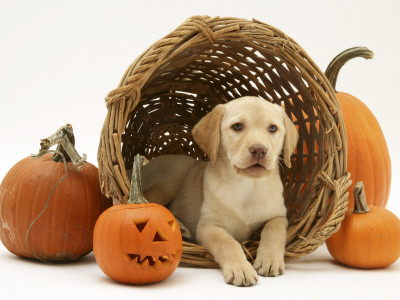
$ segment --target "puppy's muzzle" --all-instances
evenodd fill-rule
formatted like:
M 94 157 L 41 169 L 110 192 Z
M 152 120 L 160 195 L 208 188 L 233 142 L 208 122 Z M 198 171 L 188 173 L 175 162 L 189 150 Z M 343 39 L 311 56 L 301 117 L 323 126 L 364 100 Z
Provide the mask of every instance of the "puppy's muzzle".
M 264 145 L 260 144 L 252 144 L 248 149 L 248 153 L 249 155 L 244 166 L 241 168 L 236 168 L 236 171 L 241 174 L 252 177 L 260 177 L 268 175 L 267 161 L 268 153 L 268 149 Z
M 259 161 L 265 157 L 267 153 L 267 149 L 266 147 L 262 145 L 259 145 L 255 144 L 257 145 L 252 145 L 249 149 L 251 156 Z

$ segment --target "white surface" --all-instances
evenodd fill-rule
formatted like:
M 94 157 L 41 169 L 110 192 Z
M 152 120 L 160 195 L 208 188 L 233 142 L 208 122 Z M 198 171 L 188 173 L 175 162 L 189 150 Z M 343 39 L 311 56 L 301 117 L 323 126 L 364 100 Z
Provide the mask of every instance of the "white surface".
M 240 288 L 225 284 L 220 270 L 179 267 L 169 278 L 159 283 L 142 286 L 135 286 L 120 284 L 108 278 L 97 266 L 93 253 L 78 262 L 60 265 L 49 265 L 16 257 L 6 251 L 4 247 L 0 246 L 0 291 L 1 299 L 27 299 L 31 300 L 42 299 L 153 299 L 241 299 L 314 299 L 318 300 L 339 299 L 399 299 L 400 261 L 383 270 L 362 270 L 345 267 L 335 263 L 323 245 L 314 253 L 287 264 L 286 273 L 282 276 L 274 278 L 261 277 L 256 286 Z
M 134 59 L 153 43 L 170 32 L 192 15 L 201 15 L 254 18 L 278 27 L 297 41 L 323 70 L 334 56 L 343 50 L 355 46 L 366 46 L 375 52 L 375 59 L 368 61 L 358 59 L 348 63 L 340 74 L 337 87 L 359 98 L 366 103 L 376 116 L 386 137 L 392 160 L 392 190 L 387 208 L 400 217 L 400 162 L 397 154 L 400 149 L 400 94 L 399 21 L 400 2 L 376 0 L 364 1 L 345 0 L 325 1 L 215 1 L 179 1 L 175 0 L 157 1 L 10 1 L 0 0 L 0 180 L 16 162 L 39 149 L 39 140 L 49 135 L 67 122 L 74 125 L 78 152 L 88 154 L 88 160 L 95 164 L 100 132 L 106 113 L 104 98 L 108 92 L 116 87 L 125 70 Z M 0 299 L 48 299 L 121 298 L 160 295 L 163 299 L 202 298 L 218 295 L 222 299 L 271 297 L 308 299 L 335 298 L 345 299 L 364 298 L 399 299 L 400 261 L 385 270 L 361 271 L 336 265 L 324 248 L 296 262 L 289 264 L 285 275 L 278 278 L 261 278 L 258 285 L 252 288 L 236 288 L 224 284 L 219 271 L 188 268 L 179 268 L 170 279 L 159 284 L 142 287 L 123 286 L 108 280 L 97 266 L 92 255 L 77 263 L 66 265 L 45 265 L 15 258 L 0 245 Z

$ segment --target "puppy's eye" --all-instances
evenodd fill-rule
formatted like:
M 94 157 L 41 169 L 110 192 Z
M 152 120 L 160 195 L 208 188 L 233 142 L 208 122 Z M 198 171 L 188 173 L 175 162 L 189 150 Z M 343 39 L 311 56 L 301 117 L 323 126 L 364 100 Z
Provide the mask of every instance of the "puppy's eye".
M 276 132 L 278 129 L 276 125 L 271 125 L 268 127 L 268 131 L 272 133 Z
M 243 124 L 239 123 L 236 123 L 232 125 L 231 128 L 236 131 L 241 131 L 243 128 Z

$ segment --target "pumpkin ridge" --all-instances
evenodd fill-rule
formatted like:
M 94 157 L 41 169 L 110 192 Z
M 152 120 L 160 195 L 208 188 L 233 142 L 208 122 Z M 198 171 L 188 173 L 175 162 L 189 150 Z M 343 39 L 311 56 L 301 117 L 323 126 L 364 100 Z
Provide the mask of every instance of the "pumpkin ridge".
M 85 194 L 85 198 L 83 199 L 89 199 L 93 193 L 90 188 L 90 183 L 88 179 L 92 177 L 82 175 L 83 172 L 88 173 L 92 173 L 91 170 L 91 166 L 86 163 L 86 164 L 82 166 L 82 168 L 80 176 L 82 181 L 83 181 L 83 185 Z M 83 201 L 85 202 L 80 204 L 85 206 L 84 207 L 84 211 L 89 211 L 90 217 L 85 217 L 85 221 L 83 225 L 85 227 L 80 230 L 85 230 L 85 236 L 88 228 L 89 229 L 90 228 L 89 224 L 89 220 L 93 218 L 93 214 L 96 212 L 91 211 L 88 206 L 88 201 Z M 90 238 L 91 242 L 91 249 L 93 246 L 93 238 L 92 240 L 93 231 Z M 98 200 L 96 201 L 101 201 L 101 197 L 94 197 Z M 81 239 L 80 247 L 81 249 L 83 243 Z
M 24 240 L 28 255 L 32 255 L 36 258 L 47 261 L 48 257 L 45 257 L 45 253 L 51 253 L 52 247 L 51 243 L 43 243 L 42 240 L 54 241 L 54 226 L 48 226 L 48 221 L 46 218 L 42 218 L 47 212 L 51 212 L 53 207 L 57 205 L 58 191 L 59 190 L 55 189 L 49 200 L 47 209 L 45 209 L 46 203 L 52 189 L 59 179 L 59 168 L 56 169 L 50 168 L 52 154 L 48 153 L 38 158 L 30 158 L 33 160 L 29 170 L 27 169 L 28 178 L 34 178 L 37 180 L 46 179 L 45 184 L 42 184 L 41 188 L 37 189 L 30 185 L 29 190 L 34 189 L 35 193 L 33 195 L 34 203 L 32 203 L 32 208 L 31 213 L 23 233 Z M 40 171 L 40 167 L 41 163 L 46 171 L 43 175 Z M 42 244 L 44 249 L 37 251 L 37 244 Z M 54 176 L 57 176 L 55 182 L 53 183 Z M 50 224 L 54 223 L 52 219 Z M 40 214 L 44 211 L 42 215 Z
M 21 190 L 27 188 L 31 191 L 32 189 L 32 182 L 31 184 L 32 173 L 37 170 L 38 163 L 39 162 L 30 157 L 28 157 L 23 160 L 24 163 L 21 164 L 21 172 L 18 178 L 19 184 L 19 188 L 16 194 L 16 205 L 14 215 L 16 223 L 13 225 L 16 229 L 19 237 L 18 240 L 20 247 L 19 255 L 26 257 L 32 255 L 31 251 L 27 244 L 33 246 L 30 242 L 29 236 L 27 237 L 27 232 L 29 228 L 31 221 L 40 213 L 36 213 L 35 207 L 38 205 L 36 199 L 39 199 L 38 194 L 40 194 L 39 189 L 34 189 L 34 192 L 28 196 L 32 202 L 32 209 L 28 211 L 24 210 L 24 205 L 22 205 L 23 200 L 21 199 L 25 196 Z M 23 225 L 19 227 L 16 216 L 21 216 Z M 34 178 L 41 178 L 40 174 Z M 28 176 L 25 174 L 29 174 Z
M 90 213 L 79 219 L 82 221 L 79 225 L 79 231 L 83 231 L 84 236 L 88 235 L 89 239 L 91 242 L 91 249 L 92 247 L 92 235 L 89 235 L 88 230 L 90 228 L 89 224 L 89 220 L 95 212 L 90 210 L 88 207 L 88 202 L 78 198 L 73 201 L 79 202 L 79 206 L 81 207 L 80 211 L 88 211 Z M 82 168 L 77 174 L 80 178 L 79 182 L 82 182 L 82 188 L 84 192 L 81 193 L 85 195 L 84 199 L 90 199 L 92 194 L 89 183 L 89 176 L 83 176 L 86 175 L 92 174 L 90 171 L 90 166 L 86 162 L 82 167 Z M 102 199 L 99 197 L 94 197 L 98 203 Z M 82 239 L 79 244 L 81 244 L 79 247 L 80 249 L 84 246 L 82 243 Z
M 387 253 L 386 261 L 392 263 L 397 261 L 389 258 L 393 257 L 392 258 L 400 255 L 400 247 L 399 243 L 395 244 L 396 243 L 392 242 L 399 238 L 394 231 L 392 226 L 396 219 L 398 219 L 396 215 L 389 211 L 388 210 L 389 213 L 387 218 L 382 218 L 383 220 L 383 225 L 385 226 L 388 237 L 387 239 L 388 243 L 388 248 L 391 251 Z M 398 227 L 400 228 L 400 224 Z
M 383 167 L 382 170 L 383 175 L 387 183 L 383 182 L 379 189 L 381 196 L 377 195 L 379 197 L 374 199 L 383 199 L 378 203 L 374 204 L 382 207 L 386 207 L 389 197 L 391 186 L 391 176 L 392 172 L 390 155 L 388 146 L 382 130 L 377 120 L 373 114 L 372 116 L 376 126 L 380 130 L 374 130 L 375 144 L 380 149 L 379 159 L 384 163 L 379 165 Z M 378 177 L 383 181 L 382 176 Z
M 358 118 L 358 113 L 356 105 L 347 98 L 352 96 L 346 93 L 345 92 L 346 97 L 340 99 L 339 101 L 342 112 L 343 118 L 347 121 L 346 128 L 346 132 L 348 136 L 355 135 L 354 128 L 357 128 Z M 347 161 L 348 169 L 355 165 L 355 170 L 356 170 L 355 174 L 351 174 L 352 183 L 349 189 L 350 191 L 353 189 L 356 183 L 353 179 L 356 174 L 362 173 L 360 169 L 362 164 L 356 163 L 359 159 L 358 153 L 349 151 L 347 153 L 348 157 Z M 363 148 L 359 139 L 353 139 L 348 139 L 348 148 L 359 149 Z M 352 206 L 349 206 L 349 209 L 353 209 L 354 203 L 353 193 L 351 192 L 349 194 L 349 199 L 353 199 Z M 351 145 L 354 144 L 354 146 Z
M 373 136 L 372 135 L 371 131 L 364 130 L 360 130 L 360 132 L 362 132 L 363 139 L 366 141 L 364 146 L 366 146 L 367 150 L 362 149 L 361 152 L 365 155 L 364 158 L 369 162 L 367 162 L 369 166 L 375 166 L 376 164 L 375 157 L 375 153 L 374 149 L 369 137 Z M 374 174 L 372 174 L 372 169 L 368 169 L 368 170 L 363 169 L 361 174 L 365 174 L 365 179 L 361 177 L 361 179 L 358 179 L 369 183 L 366 187 L 367 199 L 373 197 L 373 199 L 378 199 L 374 197 L 376 192 L 377 192 L 375 186 Z M 371 195 L 370 191 L 374 191 L 374 195 Z M 360 128 L 364 128 L 364 123 L 363 126 Z M 364 164 L 361 166 L 364 167 Z
M 18 195 L 20 188 L 21 180 L 15 180 L 20 178 L 21 174 L 21 168 L 19 164 L 12 167 L 16 170 L 11 179 L 7 174 L 2 183 L 1 186 L 4 186 L 3 183 L 7 185 L 5 190 L 7 193 L 4 199 L 2 197 L 2 227 L 5 219 L 9 230 L 7 237 L 7 241 L 12 245 L 8 245 L 7 249 L 9 249 L 12 253 L 21 252 L 23 248 L 20 240 L 16 237 L 15 233 L 13 233 L 11 228 L 16 228 L 17 221 L 14 213 L 11 217 L 11 214 L 6 212 L 3 208 L 4 202 L 9 206 L 14 206 L 13 212 L 17 210 L 17 197 L 14 196 L 14 199 L 10 199 L 11 197 L 9 188 L 16 190 Z M 16 182 L 12 188 L 11 186 L 13 182 Z M 16 249 L 12 252 L 13 245 Z M 12 221 L 11 227 L 10 225 L 10 221 Z
M 357 249 L 354 248 L 354 245 L 358 244 L 363 241 L 362 240 L 362 238 L 360 242 L 359 237 L 361 236 L 357 234 L 359 231 L 359 222 L 358 218 L 361 215 L 357 215 L 359 216 L 354 218 L 350 218 L 350 222 L 348 228 L 348 234 L 352 233 L 350 232 L 354 232 L 356 233 L 354 239 L 354 244 L 351 243 L 350 239 L 346 239 L 346 240 L 348 244 L 347 246 L 350 250 L 348 254 L 355 253 L 357 254 Z M 344 262 L 344 263 L 348 264 L 348 258 L 345 257 Z M 358 261 L 359 257 L 357 255 L 355 259 L 357 262 L 356 264 L 358 264 Z
M 386 144 L 386 149 L 380 142 L 379 138 L 375 132 L 373 135 L 373 141 L 371 141 L 371 145 L 379 148 L 379 155 L 375 155 L 375 160 L 380 162 L 379 164 L 375 164 L 375 166 L 382 166 L 382 169 L 375 168 L 376 177 L 373 181 L 375 185 L 377 179 L 379 179 L 380 183 L 376 189 L 374 185 L 374 188 L 375 193 L 374 198 L 374 205 L 379 206 L 386 207 L 389 196 L 391 183 L 391 174 L 390 176 L 391 171 L 388 170 L 387 160 L 385 160 L 381 154 L 387 151 L 384 150 L 388 149 Z M 388 157 L 390 162 L 390 157 L 388 152 L 385 153 L 385 157 Z M 384 183 L 386 179 L 387 184 Z
M 365 187 L 370 190 L 374 191 L 372 204 L 378 206 L 385 207 L 389 196 L 391 177 L 391 170 L 389 171 L 388 165 L 390 165 L 390 158 L 386 141 L 378 121 L 366 104 L 357 98 L 353 96 L 359 103 L 358 105 L 362 106 L 366 111 L 368 115 L 368 119 L 364 119 L 360 127 L 366 128 L 365 132 L 368 132 L 370 138 L 366 138 L 365 141 L 367 141 L 369 149 L 368 153 L 370 157 L 373 166 L 383 166 L 383 170 L 368 170 L 373 180 L 368 181 L 374 185 Z M 385 181 L 382 176 L 375 176 L 376 171 L 381 171 L 385 175 L 385 179 L 388 180 L 388 184 L 385 184 Z M 375 148 L 379 148 L 379 155 L 377 155 L 376 151 L 370 151 Z M 377 184 L 376 180 L 381 181 Z M 385 152 L 384 156 L 380 155 Z M 387 156 L 387 160 L 383 158 Z M 366 172 L 364 168 L 362 172 Z
M 352 138 L 348 140 L 349 149 L 357 149 L 357 151 L 348 151 L 348 169 L 355 169 L 351 173 L 353 181 L 350 190 L 355 187 L 355 181 L 361 180 L 367 183 L 366 187 L 367 198 L 372 205 L 385 206 L 387 201 L 378 199 L 388 199 L 381 196 L 382 194 L 386 196 L 387 192 L 384 182 L 384 178 L 376 177 L 374 172 L 375 168 L 366 168 L 365 165 L 374 166 L 386 165 L 388 164 L 378 152 L 376 148 L 379 147 L 379 153 L 385 152 L 376 135 L 374 128 L 376 124 L 371 124 L 371 120 L 360 116 L 360 108 L 368 107 L 359 99 L 346 93 L 339 92 L 338 96 L 341 96 L 340 103 L 344 118 L 346 121 L 346 129 L 348 136 L 358 137 L 360 138 Z M 351 210 L 354 201 L 351 201 L 351 205 L 348 206 Z M 352 193 L 350 193 L 350 199 L 354 200 Z M 381 181 L 377 188 L 376 181 Z M 382 187 L 385 187 L 385 192 L 382 191 Z M 347 94 L 344 98 L 342 94 Z M 369 110 L 368 118 L 371 114 Z M 368 146 L 368 150 L 363 148 Z M 353 179 L 358 176 L 357 180 Z
M 41 207 L 38 214 L 39 215 L 43 209 L 45 209 L 44 213 L 45 214 L 51 211 L 53 207 L 57 207 L 61 206 L 64 208 L 64 201 L 70 201 L 71 194 L 67 193 L 69 199 L 65 200 L 65 197 L 60 196 L 65 194 L 65 183 L 71 180 L 71 170 L 68 170 L 67 177 L 55 188 L 53 194 L 49 195 L 57 183 L 65 174 L 64 164 L 51 165 L 55 163 L 52 159 L 54 155 L 49 155 L 47 170 L 52 170 L 51 178 L 55 178 L 54 183 L 48 181 L 46 192 L 47 196 L 43 197 L 43 203 L 41 203 Z M 48 228 L 48 236 L 47 240 L 52 241 L 56 241 L 56 243 L 46 243 L 47 248 L 44 252 L 48 255 L 43 257 L 40 253 L 36 254 L 44 258 L 41 259 L 52 261 L 58 252 L 57 245 L 62 245 L 62 237 L 59 241 L 57 238 L 58 237 L 57 232 L 59 230 L 66 233 L 65 227 L 70 219 L 70 208 L 64 209 L 62 210 L 66 217 L 61 227 L 59 227 L 58 217 L 55 213 L 51 215 L 51 220 L 43 219 L 44 228 Z M 48 199 L 48 207 L 45 208 L 46 202 Z M 66 168 L 68 169 L 68 163 Z
M 15 167 L 17 167 L 15 174 L 13 174 L 14 176 L 9 179 L 7 183 L 7 189 L 10 188 L 11 183 L 13 182 L 17 182 L 14 186 L 16 192 L 13 201 L 10 200 L 10 196 L 8 194 L 5 200 L 5 201 L 7 205 L 10 205 L 10 202 L 15 202 L 11 205 L 13 206 L 12 212 L 14 212 L 11 217 L 10 213 L 8 214 L 4 212 L 5 218 L 7 220 L 7 224 L 8 228 L 17 228 L 17 221 L 15 215 L 17 211 L 18 207 L 18 199 L 17 197 L 19 193 L 20 189 L 20 187 L 22 183 L 20 179 L 21 175 L 21 170 L 20 165 L 15 165 Z M 10 236 L 9 242 L 10 241 L 12 245 L 8 245 L 11 247 L 15 246 L 14 251 L 9 250 L 14 253 L 21 252 L 23 248 L 20 239 L 18 239 L 14 233 L 11 233 L 11 229 L 9 235 L 14 235 L 13 239 L 12 240 Z M 11 227 L 9 223 L 10 219 L 10 217 L 12 222 Z M 3 187 L 3 182 L 2 185 Z
M 7 228 L 9 234 L 5 234 L 5 238 L 8 243 L 8 240 L 11 240 L 11 234 L 9 220 L 8 221 L 9 214 L 10 213 L 6 214 L 4 209 L 5 203 L 9 205 L 8 202 L 10 202 L 9 197 L 10 197 L 9 190 L 11 183 L 11 182 L 15 182 L 15 178 L 19 171 L 19 167 L 18 169 L 16 165 L 12 168 L 17 168 L 17 172 L 14 173 L 12 177 L 6 175 L 3 179 L 1 185 L 0 195 L 4 194 L 5 196 L 0 198 L 0 205 L 1 203 L 0 212 L 0 219 L 1 225 L 3 228 Z M 3 236 L 3 232 L 2 231 L 1 236 Z M 9 248 L 5 245 L 7 249 Z M 11 225 L 14 226 L 14 224 Z
M 15 215 L 22 215 L 22 219 L 24 223 L 24 226 L 19 227 L 16 222 L 15 227 L 18 231 L 18 235 L 22 238 L 19 238 L 21 245 L 22 255 L 27 257 L 32 254 L 30 249 L 27 244 L 32 247 L 32 242 L 27 234 L 30 224 L 34 219 L 40 212 L 36 213 L 36 207 L 38 203 L 39 199 L 38 194 L 40 194 L 40 189 L 35 189 L 33 194 L 30 196 L 32 200 L 32 208 L 29 212 L 31 212 L 27 218 L 28 212 L 24 212 L 24 207 L 23 209 L 21 197 L 23 197 L 21 190 L 24 186 L 24 181 L 27 180 L 25 174 L 32 174 L 33 171 L 37 170 L 38 165 L 37 161 L 32 161 L 28 165 L 24 165 L 23 172 L 20 179 L 20 190 L 18 190 L 17 195 L 18 201 L 15 203 L 19 205 L 15 210 Z M 27 160 L 31 159 L 34 160 L 34 158 L 26 158 Z M 29 191 L 31 188 L 31 183 L 29 186 Z M 29 235 L 32 236 L 32 230 Z M 39 179 L 41 177 L 39 174 Z

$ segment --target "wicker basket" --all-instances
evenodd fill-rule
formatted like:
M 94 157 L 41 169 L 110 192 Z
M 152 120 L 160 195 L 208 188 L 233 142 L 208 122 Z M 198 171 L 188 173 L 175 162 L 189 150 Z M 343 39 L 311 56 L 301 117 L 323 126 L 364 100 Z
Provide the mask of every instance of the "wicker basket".
M 199 159 L 206 159 L 206 155 L 198 148 L 191 135 L 191 128 L 216 105 L 245 95 L 260 96 L 269 101 L 283 105 L 287 113 L 297 126 L 300 136 L 296 152 L 292 157 L 292 168 L 282 170 L 285 201 L 288 211 L 289 228 L 285 260 L 294 259 L 313 251 L 337 230 L 347 207 L 350 176 L 346 171 L 347 147 L 344 125 L 334 91 L 325 76 L 302 48 L 292 39 L 276 28 L 255 20 L 250 21 L 245 19 L 194 16 L 190 18 L 170 34 L 156 42 L 130 65 L 117 88 L 109 93 L 106 99 L 108 111 L 102 130 L 98 154 L 100 178 L 103 193 L 114 200 L 114 204 L 125 203 L 129 196 L 130 183 L 126 170 L 132 166 L 134 155 L 139 153 L 149 158 L 168 153 L 187 154 Z M 182 262 L 205 267 L 219 267 L 209 253 L 201 246 L 184 242 Z M 243 243 L 243 248 L 250 260 L 254 258 L 258 241 L 256 234 L 253 240 Z

